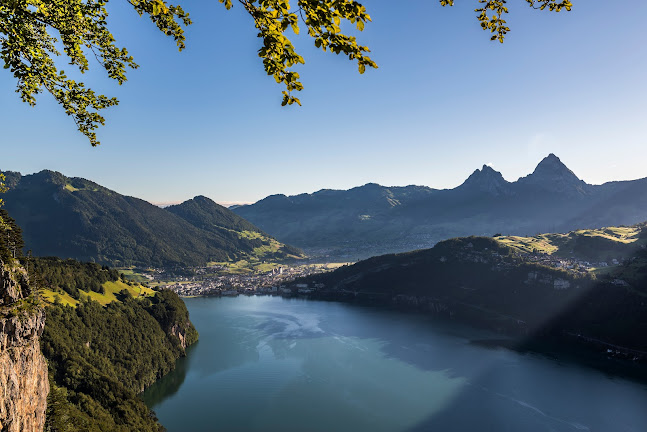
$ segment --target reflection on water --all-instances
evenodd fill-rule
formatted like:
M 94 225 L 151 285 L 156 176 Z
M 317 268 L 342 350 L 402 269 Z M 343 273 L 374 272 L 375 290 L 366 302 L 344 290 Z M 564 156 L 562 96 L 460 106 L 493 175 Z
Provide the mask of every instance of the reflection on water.
M 200 342 L 172 373 L 146 391 L 143 397 L 169 431 L 381 431 L 647 431 L 647 387 L 621 379 L 612 379 L 588 369 L 557 363 L 542 357 L 472 344 L 471 340 L 493 340 L 496 336 L 469 328 L 433 322 L 426 317 L 332 303 L 264 297 L 190 299 L 186 301 L 193 321 L 200 332 Z
M 188 361 L 187 357 L 183 357 L 177 360 L 174 371 L 161 378 L 151 387 L 146 390 L 141 396 L 144 402 L 149 406 L 154 406 L 159 404 L 177 392 L 185 380 L 188 367 Z M 191 352 L 195 349 L 198 344 L 195 344 L 187 349 L 187 356 L 191 355 Z

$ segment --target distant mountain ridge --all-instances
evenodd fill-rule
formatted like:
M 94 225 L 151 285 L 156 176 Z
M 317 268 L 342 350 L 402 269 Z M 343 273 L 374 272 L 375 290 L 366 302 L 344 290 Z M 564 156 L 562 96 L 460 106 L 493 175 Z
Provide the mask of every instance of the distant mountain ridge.
M 381 253 L 397 252 L 428 247 L 444 239 L 469 235 L 491 235 L 498 232 L 511 235 L 531 235 L 541 232 L 563 232 L 581 228 L 594 228 L 624 224 L 629 225 L 647 220 L 647 179 L 591 185 L 580 179 L 554 155 L 550 154 L 540 162 L 532 173 L 513 182 L 506 181 L 500 173 L 486 165 L 474 171 L 464 183 L 453 189 L 440 190 L 422 186 L 386 187 L 371 183 L 348 190 L 322 190 L 314 193 L 292 196 L 272 195 L 251 205 L 237 207 L 232 210 L 280 240 L 316 253 L 334 253 L 354 257 L 364 257 Z
M 241 217 L 205 197 L 197 197 L 184 203 L 164 209 L 137 198 L 125 196 L 85 179 L 67 177 L 60 173 L 46 170 L 35 174 L 23 176 L 15 172 L 5 172 L 10 190 L 4 195 L 6 209 L 22 228 L 25 242 L 36 256 L 51 255 L 118 266 L 193 266 L 204 265 L 208 262 L 259 256 L 259 251 L 267 258 L 284 258 L 290 254 L 299 255 L 299 251 L 281 244 Z

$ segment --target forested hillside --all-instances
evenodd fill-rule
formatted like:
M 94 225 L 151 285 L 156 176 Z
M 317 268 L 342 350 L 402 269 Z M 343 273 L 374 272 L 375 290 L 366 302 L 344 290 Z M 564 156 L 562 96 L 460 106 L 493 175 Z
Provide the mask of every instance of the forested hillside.
M 131 297 L 103 306 L 93 301 L 82 302 L 76 308 L 57 304 L 49 306 L 41 344 L 49 365 L 51 392 L 48 402 L 47 425 L 54 431 L 98 430 L 103 431 L 156 431 L 163 430 L 151 412 L 137 396 L 147 386 L 173 369 L 177 358 L 185 354 L 185 346 L 197 341 L 197 333 L 188 320 L 188 314 L 182 301 L 172 292 L 159 292 L 155 297 L 137 301 Z M 181 337 L 170 331 L 176 323 L 182 327 Z
M 177 358 L 184 355 L 187 346 L 197 341 L 198 334 L 190 321 L 185 305 L 177 295 L 169 291 L 162 291 L 134 298 L 129 290 L 123 289 L 115 299 L 104 306 L 84 295 L 82 290 L 89 289 L 97 294 L 104 285 L 119 282 L 119 272 L 95 264 L 49 258 L 29 260 L 32 279 L 47 291 L 76 295 L 75 307 L 63 304 L 57 297 L 46 307 L 47 318 L 41 342 L 42 350 L 48 361 L 51 391 L 48 403 L 47 426 L 54 431 L 98 430 L 103 431 L 153 431 L 162 430 L 152 414 L 137 395 L 156 380 L 173 369 Z
M 211 261 L 225 261 L 257 256 L 260 250 L 264 258 L 281 259 L 300 252 L 286 247 L 227 209 L 205 198 L 200 201 L 202 213 L 196 214 L 194 206 L 175 207 L 173 211 L 160 208 L 140 199 L 124 196 L 85 179 L 66 177 L 58 172 L 42 171 L 36 174 L 26 176 L 13 172 L 6 172 L 8 190 L 5 196 L 6 208 L 22 228 L 25 242 L 35 256 L 54 256 L 96 262 L 113 266 L 128 266 L 132 265 L 161 267 L 176 266 L 199 266 Z M 196 215 L 205 222 L 199 224 Z

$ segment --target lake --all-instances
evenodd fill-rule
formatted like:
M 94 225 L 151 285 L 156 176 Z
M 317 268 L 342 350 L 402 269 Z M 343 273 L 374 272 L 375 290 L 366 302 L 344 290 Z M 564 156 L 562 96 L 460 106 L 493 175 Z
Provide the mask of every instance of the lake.
M 586 367 L 560 362 L 535 354 L 524 354 L 501 348 L 488 348 L 472 342 L 500 338 L 490 333 L 449 323 L 441 323 L 426 316 L 344 304 L 272 297 L 241 297 L 232 298 L 193 298 L 185 300 L 193 322 L 200 333 L 200 340 L 177 365 L 176 370 L 148 388 L 143 397 L 169 432 L 204 431 L 336 431 L 411 431 L 525 431 L 647 431 L 647 385 L 609 376 Z

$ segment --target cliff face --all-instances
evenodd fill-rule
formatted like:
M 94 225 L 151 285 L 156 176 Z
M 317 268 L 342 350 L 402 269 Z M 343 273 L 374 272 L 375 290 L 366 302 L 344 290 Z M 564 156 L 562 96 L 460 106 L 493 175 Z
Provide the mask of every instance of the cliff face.
M 49 389 L 47 366 L 45 359 L 41 352 L 39 339 L 44 327 L 45 319 L 43 310 L 34 302 L 25 270 L 21 268 L 9 268 L 0 264 L 0 430 L 4 432 L 23 432 L 40 431 L 44 429 L 47 396 Z
M 182 349 L 182 350 L 186 350 L 186 348 L 196 342 L 198 338 L 198 334 L 195 328 L 191 322 L 188 320 L 183 323 L 176 323 L 171 326 L 167 333 L 171 336 L 177 338 Z

